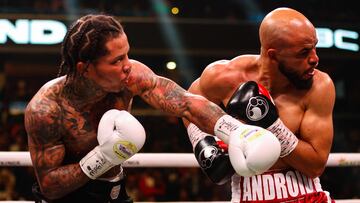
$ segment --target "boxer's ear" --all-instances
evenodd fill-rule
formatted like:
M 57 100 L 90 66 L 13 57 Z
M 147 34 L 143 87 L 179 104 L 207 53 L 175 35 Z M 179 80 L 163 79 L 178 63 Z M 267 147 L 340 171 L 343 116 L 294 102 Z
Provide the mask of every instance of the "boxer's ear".
M 76 65 L 77 72 L 80 74 L 78 75 L 85 76 L 88 71 L 87 70 L 89 65 L 90 64 L 85 62 L 79 61 Z
M 277 60 L 276 53 L 277 53 L 275 49 L 270 48 L 270 49 L 267 50 L 268 57 L 273 60 Z

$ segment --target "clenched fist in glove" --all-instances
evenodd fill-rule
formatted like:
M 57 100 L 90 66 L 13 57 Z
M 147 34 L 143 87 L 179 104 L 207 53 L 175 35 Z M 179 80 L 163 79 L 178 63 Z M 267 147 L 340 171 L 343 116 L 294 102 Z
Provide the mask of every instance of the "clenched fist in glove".
M 215 135 L 228 144 L 228 150 L 231 163 L 237 174 L 247 177 L 263 173 L 269 169 L 278 159 L 280 154 L 280 144 L 277 138 L 269 131 L 263 128 L 256 126 L 244 124 L 229 115 L 223 115 L 217 122 L 215 126 Z
M 235 172 L 232 166 L 230 161 L 228 152 L 227 145 L 220 140 L 216 140 L 216 137 L 208 134 L 201 131 L 198 127 L 191 123 L 188 127 L 187 131 L 194 149 L 195 157 L 199 164 L 202 170 L 208 177 L 212 182 L 221 185 L 227 182 L 232 176 Z
M 226 111 L 230 115 L 240 119 L 251 125 L 256 125 L 267 129 L 273 133 L 279 140 L 281 144 L 281 152 L 280 157 L 284 157 L 291 153 L 294 150 L 298 143 L 298 139 L 283 123 L 279 117 L 277 110 L 273 101 L 268 91 L 261 85 L 253 81 L 249 81 L 242 84 L 234 94 L 233 94 L 226 107 Z
M 146 136 L 145 131 L 143 127 L 136 118 L 126 111 L 121 111 L 113 109 L 106 112 L 101 119 L 98 126 L 97 138 L 99 145 L 97 146 L 84 157 L 80 161 L 80 167 L 86 175 L 92 179 L 95 179 L 103 174 L 114 166 L 122 164 L 126 160 L 128 159 L 140 150 L 144 144 Z
M 203 132 L 193 124 L 190 124 L 187 129 L 190 140 L 193 145 L 196 157 L 203 170 L 210 178 L 212 180 L 218 184 L 224 183 L 234 173 L 233 168 L 237 174 L 248 177 L 266 172 L 278 159 L 280 154 L 280 144 L 277 138 L 269 131 L 260 127 L 256 126 L 247 125 L 228 115 L 224 115 L 217 120 L 214 130 L 215 135 L 221 140 L 225 142 L 228 146 L 228 153 L 222 149 L 223 144 L 219 144 L 213 137 Z M 232 167 L 229 166 L 229 159 Z

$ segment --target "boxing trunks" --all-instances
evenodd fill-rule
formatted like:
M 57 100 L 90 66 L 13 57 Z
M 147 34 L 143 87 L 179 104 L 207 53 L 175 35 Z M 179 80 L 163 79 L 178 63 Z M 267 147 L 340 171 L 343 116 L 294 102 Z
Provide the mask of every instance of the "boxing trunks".
M 322 190 L 319 178 L 310 179 L 295 169 L 288 169 L 286 170 L 272 170 L 262 174 L 250 177 L 243 177 L 236 175 L 232 176 L 232 181 L 231 185 L 232 189 L 232 198 L 231 202 L 236 203 L 242 202 L 251 203 L 259 202 L 268 203 L 274 202 L 289 203 L 328 203 L 335 202 L 330 197 L 328 192 Z
M 127 194 L 125 186 L 125 178 L 121 178 L 121 179 L 115 182 L 111 182 L 103 180 L 90 180 L 87 184 L 71 193 L 59 199 L 53 200 L 49 200 L 44 197 L 41 193 L 40 188 L 37 182 L 32 186 L 32 191 L 35 197 L 35 203 L 70 203 L 74 202 L 95 203 L 132 203 L 132 200 Z

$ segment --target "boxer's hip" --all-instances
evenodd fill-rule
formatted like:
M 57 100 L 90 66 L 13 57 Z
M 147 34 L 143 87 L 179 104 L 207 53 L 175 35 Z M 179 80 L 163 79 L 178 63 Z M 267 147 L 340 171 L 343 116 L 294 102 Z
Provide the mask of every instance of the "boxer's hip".
M 64 203 L 75 202 L 98 203 L 133 203 L 132 199 L 128 195 L 126 191 L 125 179 L 121 178 L 120 180 L 116 180 L 115 182 L 111 182 L 103 180 L 91 180 L 86 184 L 80 188 L 59 199 L 53 200 L 46 199 L 42 194 L 39 186 L 37 182 L 32 186 L 32 191 L 35 197 L 35 203 Z

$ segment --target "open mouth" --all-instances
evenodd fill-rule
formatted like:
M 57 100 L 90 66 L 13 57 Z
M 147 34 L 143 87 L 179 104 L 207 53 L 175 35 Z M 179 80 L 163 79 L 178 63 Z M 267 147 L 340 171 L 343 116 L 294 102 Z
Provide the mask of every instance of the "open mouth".
M 129 80 L 129 76 L 127 76 L 127 77 L 123 79 L 123 83 L 126 84 L 128 84 Z
M 305 72 L 305 79 L 308 79 L 314 76 L 315 72 L 315 68 L 312 68 L 308 70 Z

